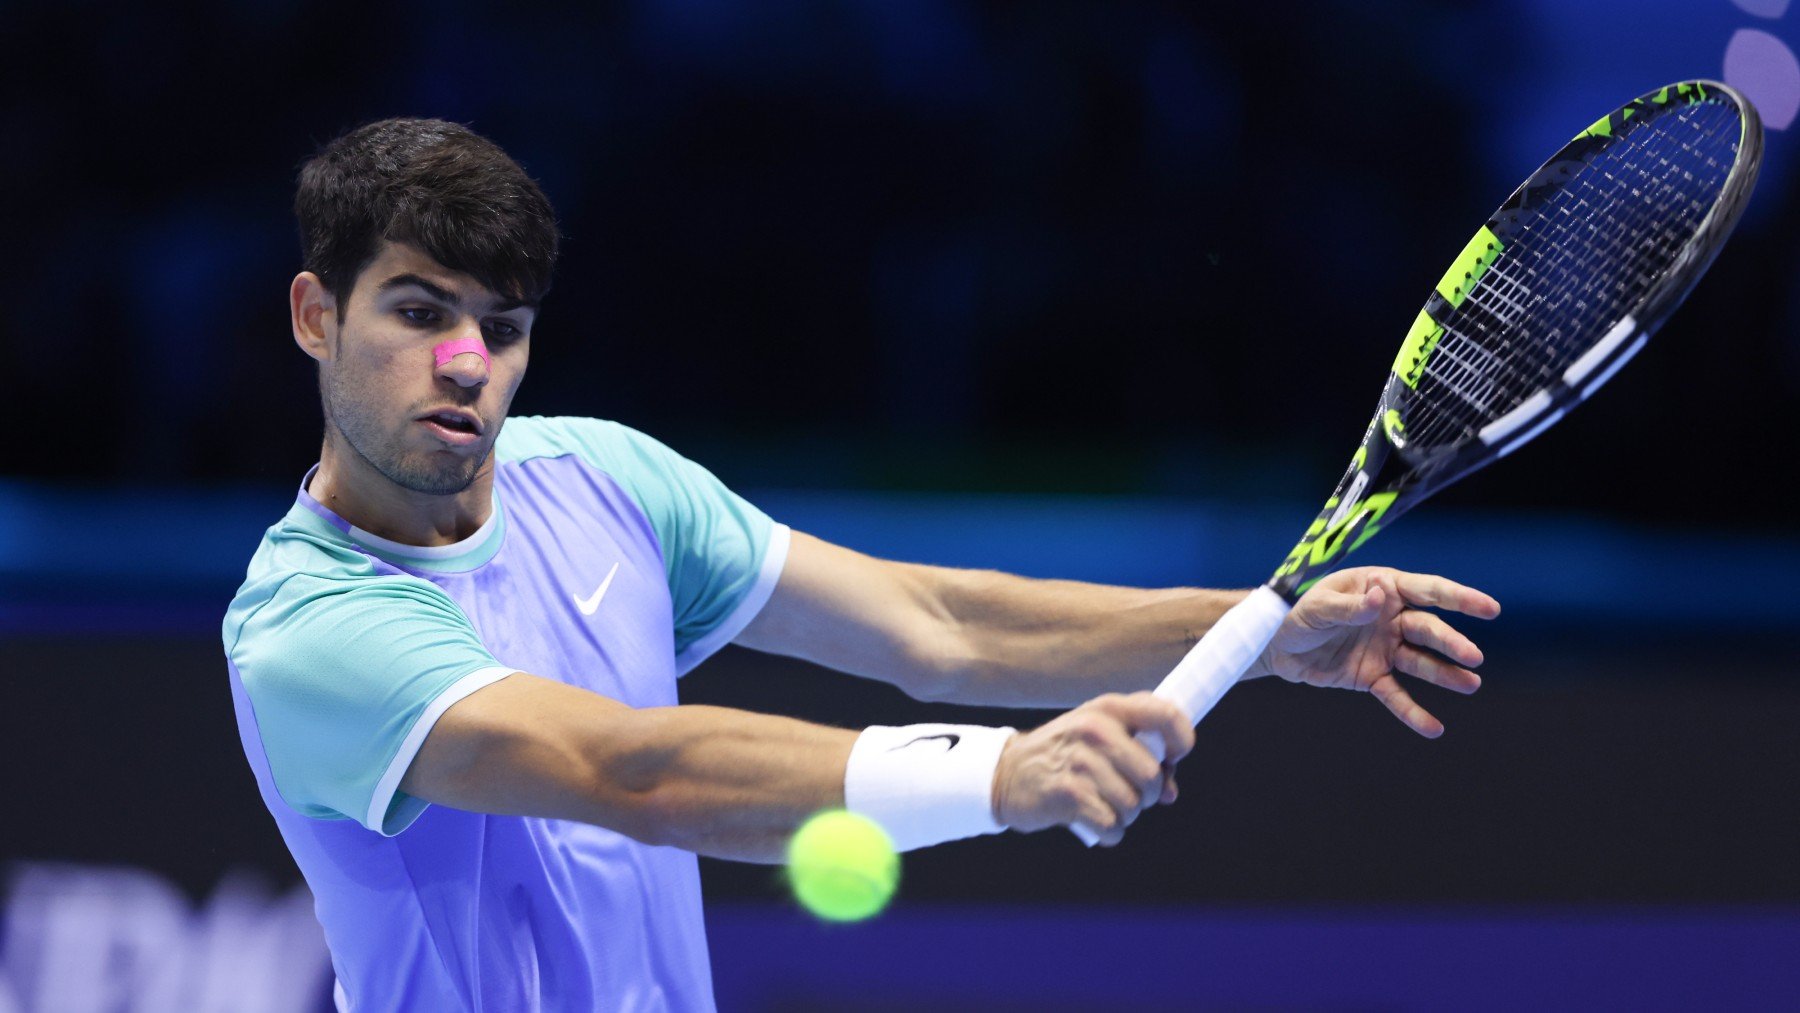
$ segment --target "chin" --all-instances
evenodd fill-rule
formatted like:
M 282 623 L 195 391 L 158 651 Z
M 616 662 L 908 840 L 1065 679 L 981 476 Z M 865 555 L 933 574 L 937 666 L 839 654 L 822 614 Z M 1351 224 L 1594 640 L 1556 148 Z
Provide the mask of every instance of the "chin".
M 484 454 L 481 458 L 458 459 L 449 464 L 425 459 L 403 460 L 381 469 L 390 481 L 413 492 L 429 495 L 453 495 L 461 493 L 471 486 L 479 473 Z

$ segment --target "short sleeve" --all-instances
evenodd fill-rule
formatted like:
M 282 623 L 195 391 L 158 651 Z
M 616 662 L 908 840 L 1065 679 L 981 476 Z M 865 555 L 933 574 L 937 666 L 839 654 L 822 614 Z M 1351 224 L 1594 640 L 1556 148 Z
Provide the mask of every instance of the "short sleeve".
M 520 456 L 573 452 L 613 477 L 647 515 L 662 548 L 673 605 L 677 670 L 683 674 L 735 637 L 765 604 L 779 577 L 787 553 L 789 530 L 728 488 L 708 470 L 651 437 L 615 422 L 594 419 L 533 417 L 510 420 L 504 435 L 513 437 L 508 450 Z
M 510 674 L 483 646 L 465 616 L 448 596 L 428 582 L 400 575 L 333 579 L 301 574 L 288 578 L 245 622 L 230 653 L 252 707 L 275 787 L 287 805 L 312 818 L 349 818 L 389 837 L 401 831 L 426 809 L 428 804 L 398 791 L 398 784 L 437 718 L 457 700 Z

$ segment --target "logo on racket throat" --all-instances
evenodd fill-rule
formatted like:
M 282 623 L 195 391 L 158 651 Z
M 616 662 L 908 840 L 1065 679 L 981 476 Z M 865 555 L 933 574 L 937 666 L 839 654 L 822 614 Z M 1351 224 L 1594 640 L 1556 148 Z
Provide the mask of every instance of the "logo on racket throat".
M 1382 415 L 1382 423 L 1384 431 L 1391 445 L 1397 449 L 1405 448 L 1407 438 L 1404 420 L 1397 409 L 1387 409 Z M 1349 498 L 1353 498 L 1362 491 L 1358 488 L 1354 490 Z
M 1339 505 L 1332 511 L 1325 525 L 1326 531 L 1335 527 L 1347 517 L 1366 489 L 1370 480 L 1367 471 L 1358 471 Z
M 1290 552 L 1274 575 L 1278 579 L 1329 564 L 1359 547 L 1380 529 L 1379 522 L 1392 505 L 1398 494 L 1392 490 L 1379 492 L 1359 501 L 1355 497 L 1368 482 L 1367 472 L 1359 472 L 1347 495 L 1341 499 L 1335 496 L 1327 501 L 1324 509 L 1306 531 L 1302 539 Z

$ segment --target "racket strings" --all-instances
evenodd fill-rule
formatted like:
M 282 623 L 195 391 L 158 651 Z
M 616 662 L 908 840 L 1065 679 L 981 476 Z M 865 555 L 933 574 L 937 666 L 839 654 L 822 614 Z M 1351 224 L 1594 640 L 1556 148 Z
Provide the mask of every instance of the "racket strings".
M 1721 193 L 1735 161 L 1741 121 L 1734 105 L 1704 102 L 1665 111 L 1605 148 L 1548 198 L 1448 318 L 1417 389 L 1419 400 L 1408 416 L 1408 443 L 1421 452 L 1470 439 L 1483 427 L 1555 381 L 1657 285 L 1695 235 Z

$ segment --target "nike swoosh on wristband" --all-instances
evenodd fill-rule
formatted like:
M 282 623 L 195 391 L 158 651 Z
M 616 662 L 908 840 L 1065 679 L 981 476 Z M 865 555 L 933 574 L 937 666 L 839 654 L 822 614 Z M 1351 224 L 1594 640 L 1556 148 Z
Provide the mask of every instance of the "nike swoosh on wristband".
M 960 743 L 961 735 L 953 733 L 940 733 L 930 735 L 920 736 L 898 746 L 893 747 L 888 751 L 896 751 L 907 748 L 920 742 L 936 739 L 942 739 L 947 741 L 945 752 L 952 750 Z
M 584 616 L 590 616 L 595 613 L 602 598 L 608 589 L 618 569 L 619 563 L 615 562 L 603 581 L 592 595 L 585 599 L 579 596 L 571 594 L 572 599 L 579 610 Z

